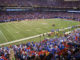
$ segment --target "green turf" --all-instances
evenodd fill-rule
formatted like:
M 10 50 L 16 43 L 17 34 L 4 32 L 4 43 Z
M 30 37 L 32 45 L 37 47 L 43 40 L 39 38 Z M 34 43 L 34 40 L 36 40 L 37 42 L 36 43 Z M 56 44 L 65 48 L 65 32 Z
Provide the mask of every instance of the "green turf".
M 51 31 L 51 29 L 60 29 L 71 26 L 78 25 L 80 24 L 80 22 L 72 21 L 68 21 L 64 19 L 43 19 L 39 20 L 38 21 L 36 20 L 28 21 L 14 22 L 4 23 L 0 23 L 0 43 L 5 43 L 6 42 L 15 40 L 24 38 L 32 36 L 43 33 Z M 52 26 L 52 24 L 55 24 L 55 27 Z

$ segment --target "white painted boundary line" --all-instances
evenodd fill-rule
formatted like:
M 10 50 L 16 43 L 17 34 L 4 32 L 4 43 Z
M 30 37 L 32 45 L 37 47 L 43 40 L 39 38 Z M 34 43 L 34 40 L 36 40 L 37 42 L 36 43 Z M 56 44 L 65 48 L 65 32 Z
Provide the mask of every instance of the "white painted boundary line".
M 18 42 L 23 41 L 34 38 L 44 35 L 42 34 L 38 34 L 40 35 L 37 35 L 30 37 L 25 38 L 13 41 L 0 44 L 0 46 L 5 45 L 6 45 Z M 45 33 L 44 33 L 45 36 L 47 34 Z M 48 33 L 50 33 L 49 31 Z
M 4 43 L 0 44 L 0 46 L 6 45 L 18 42 L 27 40 L 38 37 L 43 35 L 44 34 L 45 35 L 48 33 L 43 33 L 43 34 L 41 34 L 29 37 L 17 40 Z M 58 30 L 60 31 L 62 31 L 73 28 L 71 27 L 66 27 L 68 28 L 60 29 Z M 47 32 L 50 33 L 52 32 Z
M 7 41 L 8 41 L 6 37 L 5 36 L 2 31 L 0 31 L 5 39 Z

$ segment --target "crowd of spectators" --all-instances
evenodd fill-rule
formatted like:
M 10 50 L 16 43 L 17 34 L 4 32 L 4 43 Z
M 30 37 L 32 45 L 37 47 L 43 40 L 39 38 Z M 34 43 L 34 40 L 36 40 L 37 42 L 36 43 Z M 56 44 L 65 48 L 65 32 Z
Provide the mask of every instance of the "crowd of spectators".
M 48 7 L 52 7 L 50 6 L 55 7 L 59 7 L 57 8 L 61 7 L 60 8 L 62 7 L 63 8 L 67 7 L 66 8 L 79 7 L 80 7 L 80 3 L 79 5 L 80 1 L 74 1 L 76 2 L 72 1 L 67 1 L 67 2 L 63 0 L 5 0 L 7 1 L 3 0 L 0 0 L 0 6 L 10 6 L 8 7 L 12 6 L 10 7 L 14 6 L 19 7 L 25 7 L 23 6 L 27 7 L 26 6 L 30 7 L 34 6 L 35 8 L 35 6 L 39 7 L 43 7 L 41 6 L 46 7 L 44 6 Z
M 18 45 L 14 45 L 13 48 L 15 52 L 15 56 L 17 60 L 79 60 L 80 58 L 80 47 L 79 49 L 80 45 L 80 28 L 79 30 L 76 30 L 74 31 L 70 34 L 65 37 L 66 36 L 63 37 L 51 39 L 46 39 L 38 43 L 37 42 L 33 42 L 29 43 L 31 42 L 25 44 L 21 44 L 17 46 Z M 78 43 L 79 45 L 77 45 Z
M 12 48 L 14 52 L 14 56 L 15 60 L 80 60 L 80 29 L 77 29 L 73 31 L 69 34 L 64 34 L 64 36 L 58 38 L 56 37 L 57 38 L 47 39 L 42 40 L 44 41 L 36 42 L 29 42 L 25 44 L 15 45 L 10 46 L 11 48 L 11 50 Z M 9 60 L 10 54 L 10 48 L 6 47 L 2 47 L 1 49 L 0 47 L 0 59 Z
M 0 60 L 5 60 L 9 59 L 10 55 L 10 49 L 7 47 L 1 47 L 0 50 Z
M 1 16 L 0 14 L 0 22 L 13 21 L 21 20 L 28 19 L 46 19 L 55 18 L 59 18 L 70 19 L 78 21 L 80 21 L 80 13 L 75 13 L 61 12 L 0 12 Z

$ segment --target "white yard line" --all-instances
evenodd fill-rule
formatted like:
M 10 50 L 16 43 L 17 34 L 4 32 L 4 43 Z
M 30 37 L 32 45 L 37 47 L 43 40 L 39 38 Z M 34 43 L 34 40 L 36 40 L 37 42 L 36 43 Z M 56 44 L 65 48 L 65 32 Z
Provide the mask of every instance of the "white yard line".
M 2 31 L 0 31 L 5 39 L 6 41 L 7 42 L 8 42 L 7 38 L 5 36 Z
M 27 40 L 38 37 L 43 35 L 44 34 L 45 35 L 48 33 L 43 33 L 43 34 L 41 34 L 29 37 L 17 40 L 4 43 L 0 44 L 0 46 L 6 45 L 18 42 Z M 70 30 L 71 28 L 72 27 L 67 27 L 67 28 L 61 29 L 59 29 L 59 31 L 63 31 L 68 29 L 69 28 Z M 50 33 L 52 32 L 47 32 Z

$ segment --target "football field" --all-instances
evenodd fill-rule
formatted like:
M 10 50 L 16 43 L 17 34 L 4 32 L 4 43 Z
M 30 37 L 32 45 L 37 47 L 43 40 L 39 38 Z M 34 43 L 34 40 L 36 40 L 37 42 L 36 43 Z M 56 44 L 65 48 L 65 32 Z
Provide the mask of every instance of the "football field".
M 53 29 L 56 29 L 54 30 L 59 29 L 65 28 L 71 26 L 80 25 L 80 22 L 74 21 L 70 21 L 69 19 L 69 21 L 65 19 L 41 19 L 39 20 L 33 20 L 29 21 L 25 20 L 27 21 L 23 21 L 17 22 L 18 21 L 14 22 L 0 23 L 0 44 L 3 43 L 4 43 L 16 40 L 28 37 L 40 34 L 44 33 L 49 32 Z M 51 25 L 55 24 L 55 26 L 54 27 Z

